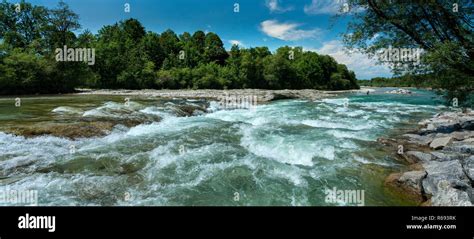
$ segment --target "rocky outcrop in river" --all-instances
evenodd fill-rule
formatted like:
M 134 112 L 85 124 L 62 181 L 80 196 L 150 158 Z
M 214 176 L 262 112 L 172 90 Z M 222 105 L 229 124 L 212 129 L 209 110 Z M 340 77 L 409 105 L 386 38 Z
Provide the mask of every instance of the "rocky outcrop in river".
M 35 137 L 45 135 L 50 135 L 72 139 L 96 137 L 104 136 L 110 133 L 116 126 L 121 125 L 130 128 L 142 124 L 146 124 L 162 121 L 162 117 L 152 110 L 155 108 L 149 108 L 151 112 L 148 112 L 145 106 L 135 102 L 131 102 L 127 105 L 123 103 L 107 102 L 99 107 L 86 110 L 72 107 L 58 107 L 52 110 L 53 116 L 50 121 L 42 122 L 38 122 L 31 124 L 20 124 L 4 129 L 6 132 L 27 137 Z M 161 107 L 156 107 L 156 111 L 170 114 L 179 117 L 187 117 L 207 113 L 207 105 L 200 105 L 192 103 L 185 103 L 175 104 L 170 102 Z
M 400 192 L 424 205 L 441 206 L 473 206 L 474 200 L 474 113 L 471 109 L 464 112 L 443 112 L 419 123 L 421 127 L 417 131 L 408 133 L 397 139 L 378 139 L 383 143 L 397 149 L 398 158 L 409 164 L 409 171 L 391 174 L 384 182 L 393 189 Z

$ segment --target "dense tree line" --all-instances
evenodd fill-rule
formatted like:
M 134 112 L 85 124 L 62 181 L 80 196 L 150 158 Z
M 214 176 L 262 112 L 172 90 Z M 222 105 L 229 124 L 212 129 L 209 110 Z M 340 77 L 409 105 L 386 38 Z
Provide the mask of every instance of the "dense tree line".
M 358 80 L 358 84 L 361 86 L 380 87 L 406 87 L 427 88 L 431 88 L 436 85 L 435 80 L 435 76 L 431 74 L 423 75 L 414 75 L 406 74 L 406 75 L 395 77 L 388 78 L 384 77 L 376 77 L 369 80 Z
M 198 88 L 215 89 L 248 88 L 285 89 L 313 89 L 336 90 L 358 88 L 355 74 L 344 65 L 337 63 L 332 57 L 303 51 L 301 47 L 281 47 L 273 53 L 266 47 L 242 49 L 235 45 L 227 53 L 219 36 L 211 32 L 196 31 L 192 34 L 186 32 L 178 35 L 170 29 L 160 34 L 146 30 L 138 20 L 130 19 L 102 27 L 96 35 L 87 30 L 78 35 L 74 33 L 81 28 L 78 16 L 62 1 L 55 9 L 49 9 L 22 1 L 19 6 L 5 1 L 0 4 L 0 94 L 45 93 L 72 92 L 76 87 L 141 89 L 145 88 L 166 89 Z M 95 64 L 90 66 L 83 62 L 64 62 L 56 60 L 56 49 L 65 47 L 72 48 L 95 48 Z

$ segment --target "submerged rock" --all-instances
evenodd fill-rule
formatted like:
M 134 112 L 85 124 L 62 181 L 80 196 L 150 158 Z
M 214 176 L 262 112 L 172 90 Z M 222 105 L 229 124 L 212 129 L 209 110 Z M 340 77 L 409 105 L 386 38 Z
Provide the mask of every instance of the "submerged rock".
M 50 135 L 58 137 L 63 137 L 72 139 L 81 138 L 93 137 L 98 136 L 103 136 L 109 133 L 112 129 L 115 124 L 111 122 L 78 122 L 76 123 L 39 123 L 31 126 L 19 127 L 11 129 L 11 133 L 27 137 L 34 137 L 44 135 Z
M 207 113 L 207 109 L 203 107 L 195 105 L 191 105 L 187 104 L 188 105 L 178 105 L 174 107 L 178 110 L 174 111 L 179 115 L 177 116 L 186 116 L 184 117 L 191 116 L 200 115 L 206 113 Z

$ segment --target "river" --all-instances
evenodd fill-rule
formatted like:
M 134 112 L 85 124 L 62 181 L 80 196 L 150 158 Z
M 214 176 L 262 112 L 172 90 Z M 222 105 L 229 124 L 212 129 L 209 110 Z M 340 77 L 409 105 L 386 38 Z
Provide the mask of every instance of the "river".
M 73 121 L 74 117 L 91 116 L 112 117 L 123 108 L 123 97 L 78 95 L 23 97 L 20 107 L 15 107 L 13 98 L 0 98 L 0 140 L 0 190 L 38 190 L 38 205 L 314 205 L 318 206 L 337 205 L 348 205 L 342 202 L 328 203 L 325 199 L 325 189 L 361 190 L 365 192 L 365 205 L 414 205 L 408 201 L 386 189 L 383 182 L 387 174 L 405 167 L 393 158 L 393 152 L 388 152 L 376 141 L 378 137 L 387 137 L 415 127 L 419 120 L 431 116 L 443 107 L 434 93 L 415 89 L 412 95 L 385 94 L 388 88 L 380 88 L 368 95 L 361 93 L 348 93 L 331 98 L 313 101 L 301 100 L 282 100 L 260 105 L 252 109 L 220 110 L 214 102 L 188 100 L 138 99 L 131 98 L 130 107 L 142 115 L 152 115 L 162 117 L 159 121 L 140 124 L 132 127 L 115 126 L 108 135 L 74 140 L 55 136 L 23 137 L 5 133 L 7 128 L 38 123 Z M 207 106 L 210 112 L 190 117 L 179 117 L 170 110 L 175 104 L 199 104 Z

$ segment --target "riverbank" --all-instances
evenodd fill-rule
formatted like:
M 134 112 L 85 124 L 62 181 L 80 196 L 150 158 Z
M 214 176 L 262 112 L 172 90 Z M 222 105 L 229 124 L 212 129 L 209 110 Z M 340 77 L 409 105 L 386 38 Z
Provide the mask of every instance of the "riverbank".
M 344 93 L 351 93 L 373 91 L 371 88 L 362 88 L 357 90 L 327 91 L 314 90 L 310 89 L 294 90 L 275 90 L 253 89 L 242 89 L 220 90 L 214 90 L 210 89 L 202 90 L 155 90 L 151 89 L 139 90 L 117 90 L 101 89 L 97 90 L 85 89 L 79 89 L 79 95 L 119 95 L 126 96 L 149 97 L 153 97 L 169 99 L 181 98 L 184 99 L 194 99 L 219 100 L 226 96 L 253 96 L 257 97 L 257 102 L 261 103 L 284 99 L 298 99 L 317 100 L 333 96 Z
M 474 202 L 474 112 L 469 109 L 463 112 L 459 111 L 438 113 L 431 118 L 421 121 L 419 129 L 404 134 L 397 138 L 392 139 L 380 138 L 378 141 L 392 148 L 399 160 L 408 164 L 408 169 L 402 172 L 390 174 L 384 182 L 388 187 L 416 201 L 421 205 L 428 206 L 472 206 Z

